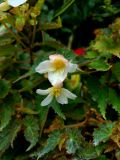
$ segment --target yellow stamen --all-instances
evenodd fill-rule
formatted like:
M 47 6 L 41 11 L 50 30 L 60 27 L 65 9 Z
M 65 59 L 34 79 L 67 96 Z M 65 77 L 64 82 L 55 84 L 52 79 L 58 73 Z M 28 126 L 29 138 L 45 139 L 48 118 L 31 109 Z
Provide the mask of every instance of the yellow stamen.
M 64 69 L 66 65 L 64 61 L 61 59 L 55 59 L 53 62 L 53 67 L 57 70 Z
M 56 97 L 60 96 L 62 88 L 60 87 L 53 87 L 53 88 L 52 92 L 55 97 Z

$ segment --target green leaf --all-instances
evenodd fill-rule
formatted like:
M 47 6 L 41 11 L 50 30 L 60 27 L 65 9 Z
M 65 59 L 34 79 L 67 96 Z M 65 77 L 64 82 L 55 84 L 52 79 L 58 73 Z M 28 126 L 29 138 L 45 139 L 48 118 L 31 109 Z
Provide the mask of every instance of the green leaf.
M 64 5 L 60 8 L 58 9 L 60 10 L 57 10 L 53 18 L 55 18 L 59 16 L 67 10 L 75 1 L 76 0 L 68 0 L 66 1 L 65 1 Z
M 0 3 L 4 2 L 4 0 L 0 0 Z
M 79 147 L 77 141 L 71 138 L 72 139 L 68 139 L 66 142 L 66 152 L 69 154 L 74 154 Z
M 21 83 L 22 85 L 22 89 L 20 90 L 21 92 L 26 91 L 31 91 L 35 84 L 35 83 L 32 82 L 32 81 L 24 79 L 24 81 L 23 79 Z
M 109 123 L 103 124 L 101 124 L 98 129 L 95 129 L 93 134 L 94 140 L 93 141 L 95 146 L 99 144 L 101 142 L 106 142 L 108 140 L 112 133 L 113 128 L 115 124 L 113 123 L 107 122 Z
M 13 160 L 15 155 L 14 156 L 14 152 L 10 152 L 12 151 L 8 149 L 5 153 L 6 154 L 2 154 L 4 155 L 0 158 L 3 160 Z
M 113 64 L 112 69 L 112 73 L 114 74 L 118 81 L 120 81 L 120 62 L 116 62 L 118 63 Z
M 105 155 L 101 155 L 97 160 L 108 160 Z
M 91 51 L 87 51 L 87 54 L 86 52 L 85 57 L 90 59 L 95 58 L 98 56 L 97 52 Z
M 5 57 L 3 56 L 8 57 L 12 57 L 17 49 L 16 47 L 11 45 L 6 45 L 8 46 L 2 46 L 0 49 L 0 57 Z
M 20 104 L 22 100 L 22 99 L 21 95 L 17 92 L 13 90 L 12 89 L 12 94 L 11 94 L 5 98 L 4 99 L 4 104 L 2 101 L 0 105 L 1 106 L 0 109 L 0 131 L 1 131 L 8 125 L 11 120 L 12 116 L 14 116 L 15 112 L 15 109 L 16 105 Z
M 17 134 L 19 131 L 21 127 L 21 123 L 20 125 L 19 121 L 12 121 L 7 128 L 3 129 L 2 133 L 1 131 L 0 134 L 0 154 L 1 156 L 10 145 L 13 145 L 13 142 L 17 135 Z
M 15 111 L 12 106 L 11 107 L 9 103 L 4 103 L 1 105 L 0 112 L 0 131 L 2 131 L 8 124 L 9 123 L 14 112 Z
M 104 35 L 102 35 L 98 38 L 96 40 L 92 47 L 93 47 L 93 49 L 97 50 L 102 53 L 105 52 L 110 54 L 119 55 L 120 49 L 119 41 L 116 39 L 112 38 L 112 35 L 104 33 Z
M 58 54 L 62 54 L 65 58 L 71 61 L 71 60 L 76 61 L 77 57 L 72 50 L 67 49 L 63 48 L 61 48 L 56 51 Z
M 43 149 L 38 153 L 38 156 L 37 160 L 46 154 L 55 149 L 55 147 L 59 144 L 60 138 L 61 135 L 59 131 L 55 131 L 50 134 L 48 140 L 47 138 L 47 143 Z
M 65 46 L 59 41 L 58 41 L 54 38 L 50 36 L 48 35 L 50 34 L 48 34 L 43 31 L 42 34 L 43 41 L 42 41 L 41 45 L 45 46 L 49 46 L 53 48 L 58 49 L 65 48 Z
M 14 154 L 12 158 L 13 159 L 9 159 L 9 157 L 8 155 L 8 159 L 2 159 L 4 160 L 13 160 L 15 157 L 15 160 L 28 160 L 29 159 L 29 155 L 23 154 L 21 155 L 20 155 L 16 157 L 15 156 Z
M 30 142 L 30 146 L 27 148 L 27 152 L 28 151 L 35 146 L 38 141 L 39 135 L 39 131 L 38 133 L 39 129 L 39 125 L 38 122 L 36 118 L 32 116 L 27 116 L 25 117 L 23 122 L 26 128 L 25 127 L 24 135 L 26 139 L 26 140 Z
M 39 118 L 40 130 L 40 136 L 41 136 L 45 123 L 47 119 L 47 116 L 49 111 L 49 107 L 42 107 L 40 104 L 40 97 L 42 100 L 42 97 L 41 97 L 37 95 L 36 94 L 35 102 L 35 106 L 36 110 L 38 113 Z
M 108 101 L 108 94 L 109 90 L 107 86 L 103 86 L 105 87 L 101 86 L 101 85 L 98 78 L 94 77 L 90 77 L 87 81 L 87 84 L 88 90 L 90 93 L 92 97 L 92 99 L 98 103 L 98 107 L 100 111 L 100 112 L 105 119 L 105 117 L 106 109 Z
M 108 63 L 101 59 L 97 60 L 96 60 L 92 62 L 88 65 L 90 68 L 95 69 L 98 71 L 106 71 L 110 69 L 111 67 Z
M 71 118 L 71 119 L 79 121 L 83 120 L 84 116 L 85 116 L 85 112 L 83 108 L 82 107 L 80 108 L 75 109 L 75 107 L 73 110 L 69 110 L 69 112 L 67 109 L 66 116 L 67 118 Z M 78 104 L 78 103 L 77 102 L 77 104 Z
M 79 157 L 79 158 L 87 160 L 92 160 L 100 156 L 102 152 L 105 147 L 105 145 L 100 145 L 95 147 L 90 144 L 88 144 L 85 148 L 81 148 L 78 153 Z
M 7 98 L 9 105 L 11 104 L 11 106 L 15 106 L 16 105 L 21 104 L 21 103 L 23 100 L 21 94 L 20 95 L 19 91 L 15 90 L 12 90 L 12 95 L 9 95 L 9 98 Z
M 10 89 L 10 85 L 9 84 L 6 80 L 2 79 L 0 81 L 0 98 L 2 98 L 6 97 Z
M 104 118 L 106 118 L 105 115 L 106 114 L 106 110 L 108 99 L 108 88 L 107 87 L 103 87 L 105 88 L 101 88 L 99 91 L 99 94 L 97 102 L 98 102 L 98 108 L 99 108 L 101 113 Z
M 13 132 L 12 134 L 11 141 L 11 147 L 13 148 L 14 147 L 13 143 L 16 137 L 17 137 L 17 133 L 20 131 L 21 127 L 21 126 L 20 122 L 17 122 L 16 120 L 16 127 Z
M 91 95 L 93 100 L 96 101 L 97 101 L 98 97 L 98 92 L 100 89 L 100 85 L 99 80 L 96 76 L 92 76 L 88 78 L 87 81 L 88 93 L 89 91 Z
M 57 103 L 54 99 L 52 103 L 52 105 L 51 103 L 53 110 L 54 108 L 55 113 L 57 113 L 61 118 L 66 119 L 64 114 L 62 113 L 60 105 L 58 103 L 58 101 Z
M 0 55 L 4 53 L 4 54 L 14 54 L 12 53 L 12 50 L 14 51 L 16 50 L 16 47 L 15 46 L 10 45 L 15 40 L 11 39 L 9 35 L 8 36 L 5 36 L 5 35 L 0 37 L 0 41 L 1 43 L 0 44 L 1 49 L 0 50 L 3 52 L 0 52 Z M 10 47 L 12 50 L 9 50 Z M 8 45 L 8 46 L 7 45 Z M 7 46 L 7 47 L 6 46 Z
M 6 69 L 12 65 L 12 62 L 10 57 L 8 57 L 2 56 L 4 57 L 0 57 L 0 71 L 1 73 Z
M 39 114 L 40 128 L 40 132 L 42 135 L 42 131 L 44 127 L 45 123 L 46 122 L 49 109 L 48 107 L 40 107 Z
M 112 108 L 114 108 L 119 114 L 120 112 L 120 99 L 115 90 L 111 88 L 109 90 L 109 95 L 108 99 L 109 97 L 109 102 L 112 106 Z
M 56 22 L 50 22 L 52 23 L 49 22 L 41 24 L 41 29 L 45 31 L 46 30 L 57 29 L 62 27 L 62 23 L 60 18 L 59 16 Z
M 81 144 L 82 144 L 83 140 L 83 136 L 82 138 L 81 133 L 78 129 L 66 129 L 66 131 L 68 138 L 65 144 L 66 144 L 66 152 L 69 154 L 73 154 L 79 149 Z

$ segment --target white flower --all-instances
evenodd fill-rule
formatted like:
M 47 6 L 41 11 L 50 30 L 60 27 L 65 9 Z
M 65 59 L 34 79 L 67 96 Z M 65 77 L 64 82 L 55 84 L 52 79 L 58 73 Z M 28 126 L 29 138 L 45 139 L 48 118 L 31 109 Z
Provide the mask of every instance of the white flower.
M 57 54 L 53 55 L 51 55 L 49 56 L 49 60 L 46 60 L 42 62 L 37 66 L 35 70 L 37 70 L 35 71 L 42 74 L 43 73 L 48 73 L 48 79 L 53 86 L 57 84 L 58 83 L 62 83 L 65 79 L 67 77 L 67 73 L 71 73 L 76 71 L 77 67 L 77 64 L 74 64 L 70 62 L 61 55 Z
M 61 104 L 68 104 L 68 98 L 71 99 L 73 99 L 74 100 L 77 96 L 66 89 L 61 87 L 59 84 L 58 86 L 54 86 L 45 90 L 39 89 L 36 90 L 36 94 L 37 93 L 41 95 L 49 95 L 41 102 L 41 106 L 46 106 L 51 103 L 54 97 L 55 97 L 57 102 Z
M 7 2 L 10 6 L 15 7 L 17 7 L 25 3 L 27 0 L 7 0 Z

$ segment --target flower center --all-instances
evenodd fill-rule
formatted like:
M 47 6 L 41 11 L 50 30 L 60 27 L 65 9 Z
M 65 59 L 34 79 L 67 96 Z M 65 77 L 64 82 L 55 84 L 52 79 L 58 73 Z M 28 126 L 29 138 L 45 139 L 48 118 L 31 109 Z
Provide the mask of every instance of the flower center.
M 56 97 L 60 96 L 62 88 L 61 90 L 61 87 L 53 87 L 53 88 L 52 92 L 55 97 Z
M 55 59 L 52 64 L 53 64 L 53 66 L 56 70 L 60 70 L 65 68 L 66 64 L 65 63 L 62 59 Z

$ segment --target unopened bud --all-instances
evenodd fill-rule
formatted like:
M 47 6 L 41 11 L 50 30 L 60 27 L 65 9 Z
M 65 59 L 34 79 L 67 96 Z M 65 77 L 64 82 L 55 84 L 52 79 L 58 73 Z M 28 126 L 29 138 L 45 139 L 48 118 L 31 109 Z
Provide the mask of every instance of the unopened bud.
M 11 8 L 8 4 L 7 2 L 2 2 L 4 3 L 0 3 L 0 11 L 6 11 L 10 9 Z

